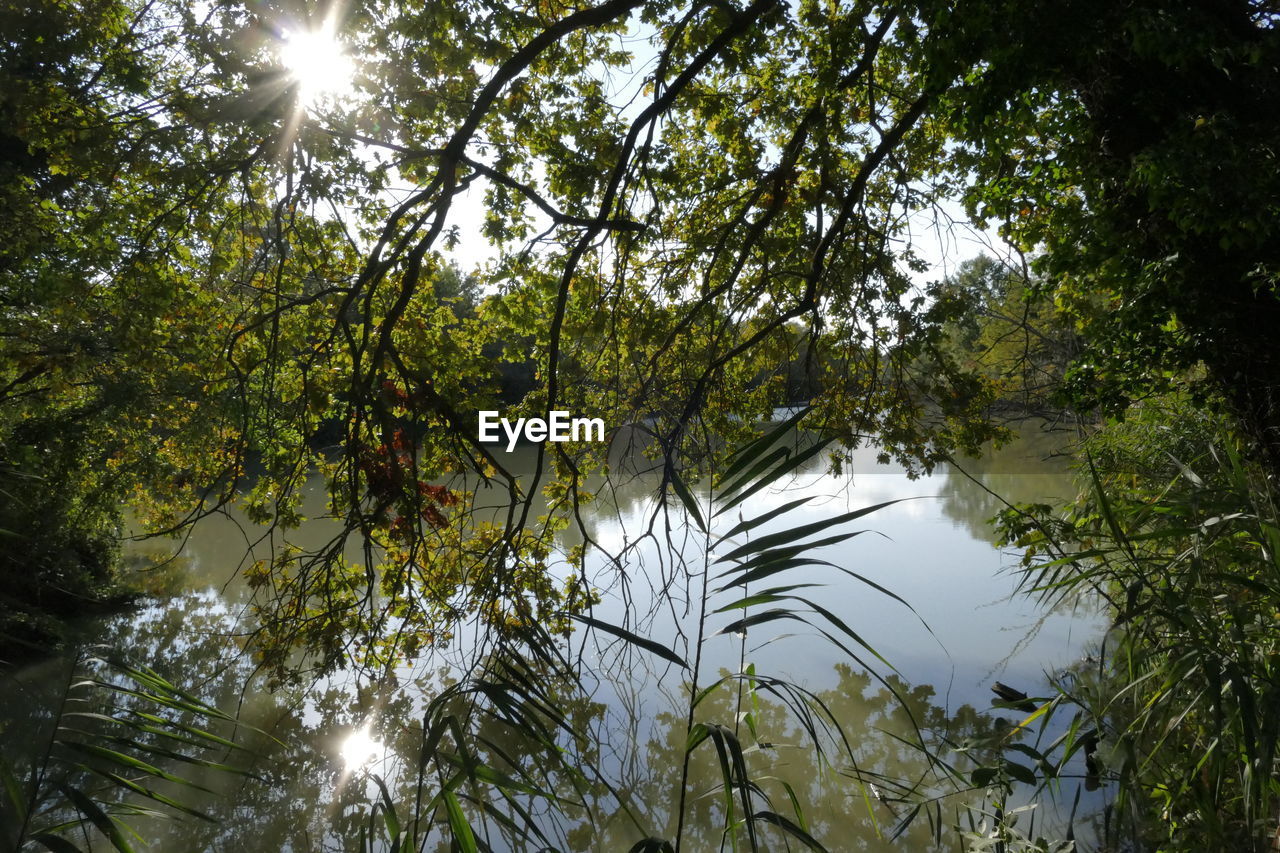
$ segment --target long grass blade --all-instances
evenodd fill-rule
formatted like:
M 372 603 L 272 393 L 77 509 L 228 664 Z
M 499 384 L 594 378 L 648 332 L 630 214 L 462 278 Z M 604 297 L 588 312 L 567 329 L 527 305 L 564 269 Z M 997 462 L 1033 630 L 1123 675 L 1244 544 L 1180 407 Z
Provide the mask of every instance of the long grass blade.
M 800 842 L 810 849 L 823 853 L 827 853 L 826 848 L 810 835 L 805 829 L 783 816 L 772 811 L 758 811 L 752 816 L 752 820 L 771 824 L 780 828 L 788 835 Z
M 75 787 L 60 783 L 57 787 L 63 792 L 79 812 L 93 824 L 111 843 L 119 853 L 134 853 L 134 849 L 121 831 L 119 824 L 86 795 Z
M 741 559 L 749 555 L 783 546 L 791 545 L 809 536 L 863 517 L 869 514 L 907 499 L 896 499 L 869 506 L 834 517 L 770 534 L 742 545 L 718 559 L 717 563 Z
M 564 614 L 575 620 L 620 638 L 629 643 L 646 650 L 685 669 L 689 669 L 689 665 L 675 652 L 669 648 L 653 640 L 642 637 L 626 629 L 594 618 L 583 614 Z
M 472 828 L 463 811 L 460 802 L 452 791 L 446 789 L 442 794 L 446 809 L 450 828 L 455 842 L 462 853 L 478 853 L 479 849 Z

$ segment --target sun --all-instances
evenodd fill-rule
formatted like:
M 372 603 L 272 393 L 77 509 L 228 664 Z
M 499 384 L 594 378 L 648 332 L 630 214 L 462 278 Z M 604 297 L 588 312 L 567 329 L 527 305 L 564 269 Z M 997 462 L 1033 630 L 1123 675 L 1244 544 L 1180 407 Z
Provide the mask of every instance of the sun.
M 304 109 L 326 100 L 337 100 L 352 93 L 353 86 L 354 64 L 335 34 L 332 25 L 328 24 L 316 30 L 285 31 L 279 55 L 289 76 L 297 85 L 299 103 Z
M 386 748 L 382 743 L 373 738 L 370 732 L 370 724 L 366 723 L 363 727 L 352 731 L 341 743 L 339 747 L 339 752 L 346 769 L 350 771 L 357 770 L 378 759 L 385 754 Z

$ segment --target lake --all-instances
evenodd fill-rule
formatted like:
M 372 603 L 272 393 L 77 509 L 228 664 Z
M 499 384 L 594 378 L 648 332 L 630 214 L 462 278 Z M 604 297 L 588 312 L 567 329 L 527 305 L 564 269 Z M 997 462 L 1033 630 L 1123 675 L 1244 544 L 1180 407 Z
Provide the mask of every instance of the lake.
M 1031 429 L 1005 448 L 913 481 L 898 466 L 877 464 L 873 448 L 858 451 L 843 473 L 830 476 L 819 458 L 780 488 L 758 492 L 739 509 L 749 519 L 803 496 L 811 500 L 751 536 L 818 522 L 870 505 L 899 500 L 847 525 L 866 532 L 815 553 L 824 560 L 862 576 L 860 581 L 827 567 L 807 567 L 787 581 L 840 620 L 885 661 L 844 637 L 871 671 L 806 625 L 766 623 L 715 635 L 745 611 L 709 612 L 734 600 L 733 590 L 710 596 L 698 685 L 752 665 L 755 675 L 782 677 L 840 720 L 847 746 L 832 732 L 819 732 L 828 759 L 819 759 L 801 722 L 784 707 L 785 692 L 761 690 L 748 703 L 732 684 L 700 704 L 698 720 L 721 721 L 751 743 L 750 764 L 778 811 L 793 814 L 783 780 L 801 803 L 808 830 L 832 850 L 917 850 L 932 847 L 933 830 L 922 817 L 895 841 L 888 838 L 905 809 L 891 800 L 892 780 L 915 780 L 926 790 L 933 784 L 928 760 L 904 742 L 918 728 L 936 745 L 991 733 L 1026 714 L 990 708 L 996 679 L 1034 696 L 1048 695 L 1047 675 L 1077 664 L 1104 627 L 1096 609 L 1085 604 L 1048 613 L 1014 593 L 1016 556 L 996 549 L 988 522 L 1007 500 L 1053 502 L 1075 494 L 1060 435 Z M 262 779 L 242 778 L 229 788 L 224 773 L 183 765 L 180 772 L 214 792 L 185 792 L 218 821 L 134 819 L 149 849 L 160 851 L 350 850 L 380 792 L 369 773 L 385 778 L 403 810 L 413 805 L 423 707 L 477 662 L 474 639 L 460 633 L 453 649 L 401 668 L 377 684 L 344 675 L 269 693 L 242 647 L 252 627 L 239 570 L 281 543 L 242 519 L 214 517 L 201 522 L 184 542 L 137 543 L 132 552 L 151 594 L 139 608 L 86 626 L 84 639 L 145 663 L 177 686 L 272 735 L 244 735 L 258 757 L 247 764 Z M 568 850 L 625 850 L 645 835 L 674 836 L 686 726 L 687 673 L 659 656 L 622 648 L 607 634 L 578 630 L 568 646 L 585 662 L 582 690 L 556 697 L 594 771 L 587 780 L 553 780 L 566 805 L 550 811 L 534 797 L 519 822 L 537 826 L 550 844 Z M 602 597 L 592 616 L 627 628 L 692 662 L 702 599 L 700 541 L 685 527 L 650 538 L 657 473 L 619 474 L 583 518 L 593 542 L 584 570 Z M 66 660 L 48 660 L 11 674 L 0 716 L 10 761 L 21 767 L 41 756 L 52 714 L 69 680 Z M 691 764 L 684 831 L 686 851 L 720 849 L 724 802 L 715 793 L 720 771 L 713 749 L 702 747 Z M 489 747 L 515 762 L 537 758 L 495 731 Z M 313 521 L 289 537 L 302 546 L 319 543 L 332 531 Z M 532 453 L 525 447 L 506 456 L 513 471 L 529 470 Z M 1041 808 L 1037 825 L 1061 826 L 1066 818 L 1051 805 Z M 319 516 L 323 499 L 317 487 L 309 510 Z M 492 849 L 511 848 L 495 828 Z M 578 544 L 582 535 L 567 531 L 564 545 Z M 906 600 L 902 604 L 873 587 L 875 583 Z M 853 777 L 884 780 L 878 785 L 858 785 Z M 603 556 L 626 551 L 623 564 Z

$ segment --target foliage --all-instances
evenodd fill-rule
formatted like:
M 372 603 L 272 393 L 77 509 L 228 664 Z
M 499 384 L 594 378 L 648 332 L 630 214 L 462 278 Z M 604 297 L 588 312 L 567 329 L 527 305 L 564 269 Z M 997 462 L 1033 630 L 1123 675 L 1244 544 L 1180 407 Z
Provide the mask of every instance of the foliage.
M 1160 440 L 1148 430 L 1145 441 L 1108 441 L 1105 470 L 1090 462 L 1091 490 L 1065 517 L 1011 510 L 1003 519 L 1009 536 L 1025 548 L 1027 587 L 1049 604 L 1087 592 L 1107 600 L 1112 621 L 1095 664 L 1061 675 L 1058 696 L 1040 710 L 1073 715 L 1069 735 L 1060 741 L 1059 769 L 1074 753 L 1085 752 L 1090 775 L 1117 783 L 1106 829 L 1109 839 L 1129 837 L 1166 850 L 1269 849 L 1274 830 L 1277 733 L 1274 617 L 1280 523 L 1264 477 L 1246 462 L 1237 439 L 1219 431 L 1220 443 L 1207 445 L 1205 432 L 1196 436 L 1199 456 L 1151 458 L 1149 449 Z M 1166 445 L 1186 449 L 1194 441 L 1175 424 L 1167 428 Z
M 1108 494 L 1123 495 L 1135 490 L 1151 492 L 1177 479 L 1185 466 L 1202 460 L 1218 437 L 1230 435 L 1233 422 L 1221 402 L 1194 400 L 1186 391 L 1151 397 L 1130 407 L 1122 420 L 1110 421 L 1091 431 L 1084 440 L 1083 447 Z
M 93 601 L 110 578 L 111 561 L 93 544 L 119 536 L 119 502 L 137 491 L 155 499 L 169 495 L 180 501 L 169 520 L 189 521 L 236 490 L 255 405 L 235 378 L 236 352 L 224 360 L 230 329 L 255 322 L 262 240 L 284 213 L 262 202 L 267 188 L 245 172 L 270 118 L 225 128 L 192 118 L 221 72 L 204 65 L 183 36 L 192 14 L 185 4 L 9 4 L 5 8 L 7 38 L 0 59 L 6 133 L 0 183 L 7 210 L 0 287 L 5 333 L 0 342 L 0 447 L 6 467 L 5 513 L 12 546 L 4 566 L 5 582 L 25 591 L 16 603 L 20 622 L 38 621 L 40 608 L 66 612 L 71 601 Z M 310 228 L 309 240 L 335 237 L 337 229 Z M 281 249 L 289 244 L 287 225 L 275 241 Z
M 31 755 L 29 768 L 0 760 L 0 777 L 6 794 L 0 814 L 0 830 L 9 849 L 20 851 L 44 849 L 55 853 L 95 849 L 93 839 L 102 839 L 120 853 L 132 852 L 138 832 L 128 821 L 172 818 L 178 815 L 213 821 L 197 806 L 211 791 L 184 773 L 188 772 L 227 776 L 252 776 L 243 766 L 242 748 L 229 738 L 244 733 L 235 719 L 169 682 L 147 667 L 116 660 L 87 657 L 67 665 L 67 678 L 50 718 L 33 736 L 43 747 Z
M 6 545 L 0 559 L 0 577 L 4 584 L 0 596 L 0 647 L 6 648 L 6 656 L 37 653 L 62 636 L 61 616 L 82 613 L 92 605 L 100 606 L 113 584 L 118 545 L 115 535 L 118 512 L 115 496 L 107 492 L 83 494 L 66 485 L 92 477 L 81 455 L 80 430 L 66 427 L 58 431 L 60 443 L 44 442 L 46 452 L 40 457 L 27 459 L 40 465 L 23 465 L 20 454 L 5 455 L 10 467 L 0 468 L 0 537 Z
M 959 160 L 975 179 L 967 195 L 971 212 L 986 221 L 995 220 L 1021 248 L 1043 250 L 1038 266 L 1054 304 L 1080 322 L 1090 346 L 1076 365 L 1069 385 L 1081 407 L 1119 415 L 1131 401 L 1207 371 L 1208 390 L 1220 392 L 1275 468 L 1275 358 L 1265 330 L 1275 325 L 1277 180 L 1273 145 L 1277 132 L 1277 56 L 1280 46 L 1274 8 L 1266 2 L 1080 3 L 1067 14 L 1056 3 L 958 4 L 953 19 L 958 38 L 973 37 L 984 60 L 948 95 L 959 137 L 966 144 Z
M 277 684 L 302 680 L 303 658 L 322 673 L 353 664 L 389 672 L 398 660 L 449 644 L 468 623 L 501 647 L 539 626 L 558 634 L 592 607 L 585 577 L 554 578 L 549 559 L 556 534 L 581 520 L 585 475 L 609 467 L 606 446 L 539 446 L 533 480 L 522 484 L 474 434 L 474 412 L 504 403 L 515 417 L 568 408 L 645 432 L 684 508 L 706 533 L 710 521 L 675 471 L 714 471 L 798 377 L 780 369 L 802 351 L 813 424 L 850 447 L 869 435 L 918 472 L 1000 433 L 988 416 L 1000 396 L 1064 381 L 1077 409 L 1121 413 L 1134 400 L 1176 388 L 1198 407 L 1217 397 L 1241 424 L 1267 476 L 1280 470 L 1280 362 L 1276 355 L 1278 28 L 1270 3 L 946 2 L 540 3 L 370 3 L 310 16 L 291 3 L 49 2 L 0 6 L 7 37 L 0 50 L 0 198 L 9 212 L 0 242 L 0 524 L 9 547 L 0 575 L 16 612 L 9 634 L 107 595 L 120 499 L 131 499 L 147 532 L 175 532 L 236 499 L 280 547 L 246 572 L 260 626 L 253 647 Z M 1182 665 L 1176 650 L 1206 641 L 1210 615 L 1251 636 L 1234 599 L 1270 601 L 1262 549 L 1273 514 L 1245 507 L 1265 490 L 1230 472 L 1230 497 L 1132 485 L 1103 474 L 1095 508 L 1036 529 L 1082 547 L 1048 563 L 1050 587 L 1121 588 L 1122 660 Z M 1038 259 L 1030 289 L 970 267 L 962 278 L 922 292 L 912 219 L 956 197 Z M 360 61 L 354 96 L 307 104 L 279 56 L 284 30 L 314 28 L 325 17 Z M 342 532 L 317 548 L 296 545 L 304 483 L 319 470 Z M 726 801 L 755 845 L 756 797 L 721 729 L 698 730 L 724 760 Z M 1214 793 L 1259 815 L 1270 768 L 1245 749 L 1251 774 Z M 493 258 L 461 274 L 450 258 L 469 227 L 490 242 Z M 1245 727 L 1251 712 L 1213 699 L 1209 713 Z M 508 501 L 488 515 L 474 497 L 496 483 Z M 467 192 L 483 195 L 483 224 L 461 220 Z M 1185 623 L 1172 618 L 1172 588 L 1193 604 Z M 1149 761 L 1124 778 L 1150 793 Z M 856 652 L 848 626 L 826 625 L 832 637 Z M 1225 513 L 1211 526 L 1201 509 L 1221 497 Z M 1223 662 L 1178 673 L 1187 687 Z M 1197 800 L 1193 834 L 1213 810 Z M 1146 732 L 1143 712 L 1117 730 Z M 1210 595 L 1204 577 L 1239 593 Z
M 613 814 L 586 814 L 595 842 L 635 850 L 730 848 L 757 850 L 787 843 L 818 851 L 838 842 L 839 827 L 825 818 L 809 818 L 804 799 L 822 789 L 814 783 L 844 776 L 861 789 L 871 824 L 879 820 L 872 803 L 901 801 L 906 795 L 886 771 L 886 758 L 855 740 L 833 708 L 842 707 L 839 690 L 821 695 L 779 676 L 762 673 L 748 659 L 746 636 L 763 626 L 793 624 L 816 631 L 845 656 L 844 678 L 854 685 L 847 697 L 860 697 L 872 684 L 879 686 L 873 717 L 890 732 L 886 743 L 920 743 L 923 725 L 942 726 L 945 715 L 897 677 L 877 675 L 867 664 L 885 665 L 874 647 L 821 602 L 824 584 L 792 577 L 807 568 L 857 583 L 910 609 L 898 597 L 855 572 L 811 556 L 815 549 L 859 535 L 847 525 L 884 507 L 878 504 L 807 525 L 785 526 L 787 514 L 808 501 L 800 499 L 754 518 L 727 520 L 745 498 L 789 476 L 826 447 L 797 437 L 793 428 L 804 412 L 736 451 L 706 503 L 675 471 L 669 471 L 671 496 L 701 533 L 693 555 L 682 542 L 671 542 L 689 588 L 692 623 L 682 651 L 641 634 L 635 613 L 618 625 L 584 614 L 573 617 L 599 641 L 613 646 L 609 658 L 630 661 L 628 679 L 649 659 L 686 676 L 677 705 L 658 719 L 670 741 L 655 767 L 668 772 L 645 792 L 618 787 L 601 761 L 610 744 L 587 735 L 606 706 L 582 703 L 607 683 L 607 667 L 581 672 L 559 643 L 535 622 L 501 645 L 469 676 L 432 698 L 424 713 L 409 797 L 397 805 L 385 780 L 377 776 L 379 796 L 370 804 L 360 837 L 373 850 L 375 840 L 416 850 L 436 831 L 465 851 L 493 833 L 514 849 L 563 843 L 584 850 L 584 839 L 575 831 L 558 840 L 587 803 L 610 804 Z M 740 667 L 713 678 L 704 673 L 703 648 L 717 637 L 740 637 Z M 776 743 L 793 741 L 812 759 L 812 773 L 808 779 L 792 778 Z M 922 775 L 945 779 L 926 763 Z M 975 717 L 966 724 L 981 731 L 984 721 Z M 660 591 L 657 604 L 678 590 Z
M 300 472 L 317 460 L 307 444 L 324 423 L 340 423 L 342 455 L 330 469 L 335 511 L 358 537 L 400 538 L 415 546 L 348 572 L 328 548 L 303 569 L 285 558 L 274 567 L 276 597 L 265 597 L 264 650 L 301 643 L 331 667 L 347 659 L 327 625 L 374 638 L 393 620 L 350 586 L 365 571 L 410 600 L 409 615 L 443 609 L 396 579 L 406 553 L 427 549 L 441 506 L 401 492 L 402 484 L 501 469 L 469 440 L 471 412 L 492 404 L 494 345 L 516 364 L 531 356 L 541 379 L 520 404 L 529 413 L 560 407 L 606 414 L 613 425 L 654 414 L 665 453 L 683 448 L 696 422 L 733 434 L 731 415 L 761 415 L 777 394 L 753 381 L 794 349 L 794 322 L 808 326 L 807 356 L 822 365 L 819 417 L 851 439 L 875 432 L 890 452 L 928 465 L 991 434 L 967 373 L 922 368 L 943 334 L 910 288 L 911 253 L 892 248 L 911 214 L 949 193 L 948 132 L 974 139 L 979 175 L 1017 126 L 943 122 L 957 96 L 992 106 L 1018 81 L 1001 63 L 1030 62 L 1023 50 L 987 42 L 991 10 L 756 3 L 741 10 L 617 1 L 582 10 L 448 5 L 413 15 L 374 3 L 340 21 L 350 51 L 362 58 L 357 100 L 305 107 L 275 58 L 270 26 L 307 26 L 284 10 L 219 6 L 202 20 L 185 8 L 106 6 L 102 28 L 68 27 L 53 7 L 31 10 L 32 34 L 10 47 L 11 110 L 27 118 L 9 170 L 14 207 L 33 211 L 29 231 L 14 235 L 8 303 L 23 323 L 11 342 L 8 422 L 90 401 L 109 456 L 120 461 L 116 494 L 133 481 L 158 497 L 158 526 L 171 526 L 230 497 L 253 457 L 265 463 L 249 505 L 289 527 Z M 501 250 L 484 281 L 495 293 L 475 312 L 455 312 L 436 281 L 453 274 L 441 255 L 458 236 L 449 211 L 472 182 L 486 187 L 486 234 Z M 495 568 L 542 535 L 523 510 L 486 549 Z M 638 94 L 618 91 L 608 77 L 640 61 L 617 43 L 627 33 L 656 61 Z M 271 627 L 312 597 L 335 601 L 306 632 L 277 632 Z M 601 464 L 598 452 L 556 453 L 554 486 L 574 496 L 573 471 Z M 413 471 L 383 470 L 369 456 L 408 452 Z M 415 187 L 402 205 L 378 192 L 396 179 Z M 64 486 L 80 494 L 110 487 L 88 481 Z M 448 634 L 427 617 L 418 634 Z M 360 643 L 374 661 L 395 653 Z M 62 29 L 68 38 L 41 40 L 38 33 Z M 63 356 L 51 336 L 75 343 Z
M 207 10 L 115 0 L 76 20 L 56 3 L 7 9 L 22 36 L 4 47 L 5 108 L 12 122 L 2 192 L 18 212 L 6 240 L 3 429 L 8 457 L 41 450 L 16 425 L 32 418 L 88 417 L 102 444 L 83 449 L 80 481 L 57 484 L 73 495 L 139 492 L 154 529 L 171 529 L 216 508 L 247 485 L 251 511 L 285 529 L 294 525 L 301 474 L 323 461 L 349 539 L 375 542 L 357 564 L 340 560 L 345 544 L 273 561 L 262 599 L 264 655 L 275 661 L 301 645 L 326 669 L 357 659 L 380 665 L 406 650 L 383 639 L 394 624 L 428 642 L 449 635 L 452 580 L 431 597 L 407 581 L 415 554 L 468 554 L 491 575 L 508 575 L 574 514 L 580 472 L 604 465 L 599 447 L 541 449 L 538 485 L 523 494 L 473 433 L 472 412 L 495 404 L 495 360 L 534 365 L 536 383 L 506 378 L 514 415 L 564 408 L 603 415 L 612 427 L 653 417 L 660 452 L 696 456 L 699 431 L 735 436 L 774 402 L 801 323 L 819 420 L 850 443 L 875 433 L 888 453 L 925 468 L 992 435 L 989 382 L 940 353 L 955 342 L 912 281 L 911 217 L 950 197 L 966 194 L 976 216 L 999 218 L 1027 250 L 1044 245 L 1042 289 L 1087 332 L 1091 348 L 1072 373 L 1082 403 L 1123 401 L 1140 382 L 1166 381 L 1201 362 L 1252 427 L 1265 425 L 1269 254 L 1269 180 L 1271 18 L 1255 4 L 1149 11 L 1103 4 L 1040 46 L 1053 3 L 671 5 L 617 0 L 595 6 L 366 4 L 328 21 L 360 63 L 353 97 L 306 103 L 279 58 L 283 31 L 319 26 L 292 8 L 222 4 Z M 496 474 L 523 505 L 485 542 L 436 537 L 448 507 L 415 486 L 450 479 L 462 518 L 471 486 Z M 475 281 L 489 296 L 466 306 L 446 254 L 461 237 L 457 208 L 469 188 L 485 193 L 484 233 L 497 255 Z M 507 612 L 527 591 L 553 609 L 563 600 L 517 586 L 488 591 L 482 612 Z M 1219 164 L 1229 164 L 1231 198 L 1255 216 L 1215 218 Z M 552 513 L 539 523 L 526 502 L 544 484 L 554 492 Z M 1231 278 L 1227 301 L 1207 298 L 1210 272 Z M 338 456 L 320 460 L 314 440 L 337 432 Z M 1129 123 L 1123 104 L 1142 103 L 1142 122 Z M 379 607 L 375 590 L 400 604 L 400 612 Z
M 15 432 L 22 421 L 81 413 L 100 442 L 81 448 L 81 480 L 56 484 L 71 494 L 135 495 L 149 530 L 176 530 L 248 489 L 247 510 L 282 531 L 297 525 L 299 485 L 313 465 L 325 471 L 345 534 L 316 552 L 284 550 L 252 575 L 262 591 L 260 651 L 281 677 L 292 649 L 303 648 L 325 670 L 357 660 L 375 666 L 448 640 L 460 611 L 485 613 L 499 630 L 513 611 L 580 607 L 571 594 L 539 586 L 540 550 L 584 498 L 576 483 L 606 460 L 600 447 L 541 449 L 536 484 L 522 494 L 499 460 L 474 441 L 472 412 L 495 405 L 495 360 L 536 365 L 536 385 L 507 380 L 507 399 L 524 390 L 512 415 L 563 408 L 603 415 L 613 428 L 651 416 L 661 453 L 697 455 L 692 436 L 711 430 L 732 439 L 771 408 L 802 321 L 824 421 L 850 439 L 875 430 L 893 452 L 931 466 L 955 443 L 974 448 L 986 427 L 953 405 L 956 429 L 925 434 L 926 398 L 953 399 L 912 371 L 916 314 L 905 303 L 912 285 L 890 246 L 918 192 L 911 181 L 936 172 L 943 136 L 922 118 L 946 74 L 919 66 L 927 33 L 904 11 L 756 3 L 741 10 L 620 0 L 577 10 L 444 4 L 410 14 L 397 5 L 366 4 L 339 23 L 350 51 L 361 57 L 357 99 L 306 105 L 277 56 L 281 30 L 314 26 L 287 9 L 219 4 L 201 18 L 188 6 L 121 2 L 104 8 L 101 30 L 69 25 L 56 7 L 12 12 L 35 20 L 5 58 L 21 132 L 9 177 L 15 207 L 40 212 L 15 239 L 4 288 L 15 330 L 6 340 L 3 431 L 12 457 L 40 447 Z M 488 297 L 474 308 L 451 296 L 458 274 L 444 256 L 460 236 L 450 211 L 473 182 L 486 192 L 485 233 L 499 253 L 482 278 Z M 472 486 L 497 476 L 520 502 L 494 532 L 460 536 Z M 656 61 L 636 112 L 607 78 L 642 61 L 615 41 L 637 31 Z M 545 484 L 552 510 L 541 522 L 530 514 L 531 497 Z M 337 455 L 321 458 L 314 441 L 337 430 Z M 402 203 L 383 191 L 400 181 L 413 187 Z M 347 559 L 348 539 L 364 553 Z
M 947 344 L 938 350 L 973 377 L 973 395 L 990 401 L 993 417 L 1033 417 L 1049 420 L 1061 418 L 1063 411 L 1059 398 L 1065 373 L 1080 350 L 1080 341 L 1072 328 L 1045 303 L 1035 284 L 987 255 L 963 262 L 955 274 L 933 286 L 930 314 L 942 318 Z

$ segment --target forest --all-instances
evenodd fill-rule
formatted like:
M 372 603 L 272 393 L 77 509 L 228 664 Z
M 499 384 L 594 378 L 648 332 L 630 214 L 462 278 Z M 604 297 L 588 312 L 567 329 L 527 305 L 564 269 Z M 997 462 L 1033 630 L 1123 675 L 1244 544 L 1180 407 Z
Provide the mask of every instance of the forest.
M 0 846 L 20 851 L 629 850 L 1267 851 L 1280 843 L 1280 6 L 1271 0 L 367 0 L 0 0 L 0 693 Z M 605 441 L 484 442 L 481 412 L 516 419 L 599 418 Z

